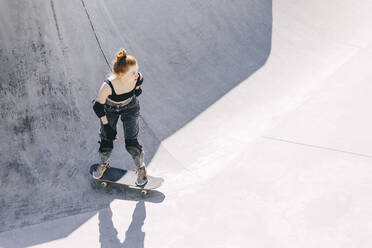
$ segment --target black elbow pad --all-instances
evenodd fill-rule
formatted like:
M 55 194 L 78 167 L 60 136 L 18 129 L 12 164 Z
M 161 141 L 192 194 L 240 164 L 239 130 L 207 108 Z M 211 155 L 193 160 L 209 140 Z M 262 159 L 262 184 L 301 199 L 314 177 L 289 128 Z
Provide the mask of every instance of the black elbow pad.
M 93 104 L 93 109 L 96 114 L 98 117 L 99 118 L 100 118 L 106 115 L 104 108 L 104 104 L 102 104 L 97 101 L 96 100 L 94 106 Z

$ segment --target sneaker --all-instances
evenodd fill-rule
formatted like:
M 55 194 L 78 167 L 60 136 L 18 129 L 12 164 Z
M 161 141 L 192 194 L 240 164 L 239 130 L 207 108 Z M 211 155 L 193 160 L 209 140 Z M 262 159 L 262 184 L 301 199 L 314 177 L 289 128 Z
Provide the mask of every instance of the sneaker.
M 97 168 L 93 172 L 92 176 L 96 179 L 100 179 L 103 175 L 105 171 L 109 166 L 109 162 L 107 160 L 107 162 L 99 164 Z
M 148 180 L 147 175 L 147 170 L 145 166 L 141 167 L 136 170 L 137 177 L 136 184 L 138 186 L 142 186 L 146 184 Z

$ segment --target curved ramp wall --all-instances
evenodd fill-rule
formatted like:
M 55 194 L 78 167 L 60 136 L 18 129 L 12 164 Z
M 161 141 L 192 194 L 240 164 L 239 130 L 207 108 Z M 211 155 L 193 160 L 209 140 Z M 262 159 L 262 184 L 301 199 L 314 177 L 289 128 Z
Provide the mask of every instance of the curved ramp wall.
M 137 58 L 145 78 L 141 100 L 141 130 L 140 139 L 146 151 L 146 162 L 150 162 L 161 141 L 181 128 L 234 87 L 261 67 L 269 56 L 271 43 L 271 0 L 257 1 L 175 1 L 170 2 L 148 1 L 144 2 L 128 1 L 123 5 L 119 0 L 99 1 L 68 0 L 64 1 L 18 1 L 2 0 L 0 4 L 0 98 L 1 120 L 0 137 L 2 141 L 0 151 L 2 166 L 0 172 L 0 231 L 37 223 L 65 216 L 106 207 L 115 198 L 132 199 L 136 197 L 121 188 L 106 192 L 98 191 L 92 186 L 87 172 L 90 164 L 97 161 L 98 120 L 91 108 L 91 102 L 96 96 L 99 87 L 109 71 L 114 52 L 123 47 Z M 115 146 L 111 162 L 116 166 L 129 169 L 135 168 L 124 148 L 122 139 Z

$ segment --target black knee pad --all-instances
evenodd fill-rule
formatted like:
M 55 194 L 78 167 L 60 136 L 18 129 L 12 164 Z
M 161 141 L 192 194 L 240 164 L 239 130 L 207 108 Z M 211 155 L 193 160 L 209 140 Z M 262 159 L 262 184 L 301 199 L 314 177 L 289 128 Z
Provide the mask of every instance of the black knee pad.
M 125 139 L 125 146 L 127 151 L 132 155 L 139 155 L 142 151 L 142 147 L 139 143 L 137 139 Z
M 113 141 L 112 141 L 101 139 L 102 140 L 97 143 L 100 143 L 99 152 L 107 152 L 112 150 L 113 148 Z

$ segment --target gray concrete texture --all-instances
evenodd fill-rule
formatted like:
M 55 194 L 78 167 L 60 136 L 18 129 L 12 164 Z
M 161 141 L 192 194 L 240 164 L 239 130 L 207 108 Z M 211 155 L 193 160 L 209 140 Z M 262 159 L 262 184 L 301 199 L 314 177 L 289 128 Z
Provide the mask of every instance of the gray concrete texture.
M 0 247 L 175 247 L 233 247 L 370 248 L 372 244 L 372 171 L 371 162 L 372 118 L 368 113 L 372 92 L 370 61 L 372 57 L 372 2 L 368 0 L 351 1 L 347 0 L 213 1 L 13 1 L 0 1 L 1 87 L 1 156 L 3 163 L 0 172 Z M 165 181 L 161 188 L 143 200 L 138 192 L 120 187 L 101 188 L 91 182 L 87 172 L 88 166 L 97 160 L 98 121 L 91 109 L 91 101 L 108 71 L 114 52 L 121 47 L 136 56 L 145 78 L 141 97 L 141 140 L 146 150 L 146 160 L 151 175 L 164 177 Z M 115 145 L 112 163 L 122 168 L 135 168 L 124 148 L 121 129 L 120 140 Z
M 195 118 L 228 92 L 263 66 L 270 53 L 272 29 L 272 0 L 208 1 L 130 1 L 108 0 L 22 1 L 0 0 L 0 113 L 1 117 L 0 140 L 0 158 L 2 164 L 0 172 L 0 232 L 77 214 L 107 208 L 113 199 L 138 200 L 136 192 L 121 188 L 103 190 L 95 188 L 88 175 L 88 166 L 97 161 L 99 121 L 92 110 L 92 100 L 96 97 L 99 87 L 109 72 L 114 53 L 122 47 L 137 58 L 140 71 L 144 74 L 143 94 L 139 97 L 141 106 L 140 139 L 146 154 L 146 162 L 150 163 L 163 140 L 175 133 Z M 116 143 L 110 164 L 121 168 L 134 169 L 134 164 L 124 148 L 123 131 L 119 129 L 120 140 Z M 162 202 L 165 196 L 160 191 L 147 201 Z M 228 110 L 223 120 L 229 122 Z M 237 130 L 224 130 L 229 134 Z

